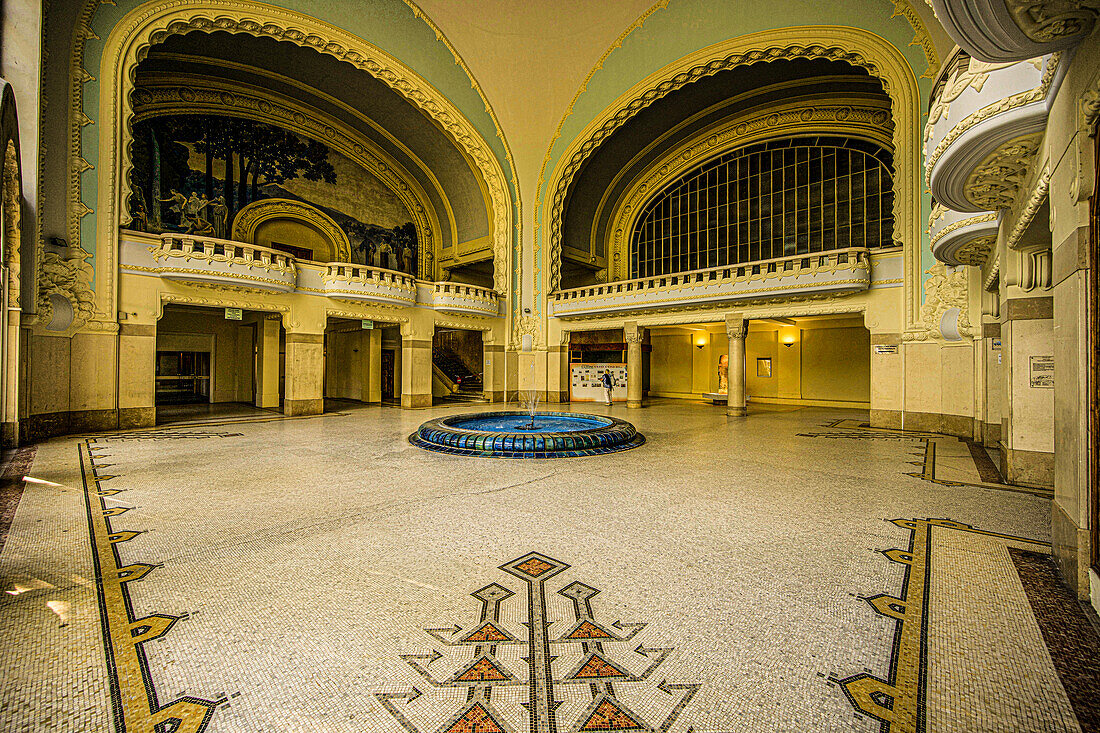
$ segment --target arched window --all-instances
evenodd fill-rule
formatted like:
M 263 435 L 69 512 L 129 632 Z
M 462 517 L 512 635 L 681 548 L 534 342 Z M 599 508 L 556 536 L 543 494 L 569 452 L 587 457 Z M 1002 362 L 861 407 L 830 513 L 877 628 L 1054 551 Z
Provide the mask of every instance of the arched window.
M 631 239 L 631 277 L 645 277 L 850 247 L 891 246 L 893 229 L 892 156 L 889 151 L 866 141 L 834 137 L 779 139 L 725 153 L 687 172 L 647 203 L 636 222 Z

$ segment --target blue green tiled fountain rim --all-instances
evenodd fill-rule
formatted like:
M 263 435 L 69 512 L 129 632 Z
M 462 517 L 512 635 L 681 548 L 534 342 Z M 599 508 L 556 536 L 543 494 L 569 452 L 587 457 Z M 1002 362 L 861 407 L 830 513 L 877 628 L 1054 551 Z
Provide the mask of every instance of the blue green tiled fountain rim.
M 597 455 L 628 450 L 644 444 L 645 438 L 631 423 L 617 418 L 583 413 L 535 412 L 536 427 L 541 422 L 555 429 L 550 431 L 508 429 L 507 423 L 513 421 L 517 427 L 531 420 L 530 413 L 515 411 L 494 411 L 452 415 L 424 422 L 409 438 L 410 443 L 430 451 L 474 457 L 521 458 L 559 458 Z M 481 430 L 462 426 L 471 423 L 494 428 Z

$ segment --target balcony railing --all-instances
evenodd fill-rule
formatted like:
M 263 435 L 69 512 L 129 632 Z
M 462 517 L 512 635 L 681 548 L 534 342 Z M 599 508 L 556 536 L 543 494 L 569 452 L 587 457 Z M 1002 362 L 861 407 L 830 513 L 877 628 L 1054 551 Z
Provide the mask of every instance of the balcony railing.
M 377 302 L 389 304 L 410 305 L 416 302 L 417 291 L 415 278 L 408 274 L 385 269 L 350 263 L 329 263 L 324 265 L 320 277 L 322 284 L 321 290 L 327 297 L 359 301 Z
M 492 289 L 454 282 L 424 282 L 407 273 L 354 263 L 338 262 L 324 263 L 297 259 L 285 252 L 235 241 L 174 233 L 159 235 L 124 230 L 120 239 L 120 268 L 122 272 L 143 275 L 158 275 L 166 279 L 197 284 L 219 283 L 275 292 L 310 294 L 341 300 L 409 306 L 426 306 L 445 313 L 482 316 L 500 316 L 499 298 Z
M 494 290 L 461 283 L 441 282 L 434 285 L 433 300 L 434 308 L 439 311 L 463 314 L 490 316 L 496 316 L 499 312 L 499 300 Z
M 154 269 L 165 279 L 242 285 L 258 289 L 285 292 L 293 290 L 296 284 L 296 270 L 294 258 L 282 252 L 264 247 L 227 240 L 167 233 L 160 238 L 160 246 L 151 253 L 158 266 Z
M 866 290 L 870 283 L 869 251 L 865 248 L 849 248 L 821 253 L 797 255 L 661 276 L 655 276 L 558 291 L 552 295 L 551 315 L 564 318 L 691 305 L 724 304 L 743 300 L 782 297 L 810 293 L 842 293 Z

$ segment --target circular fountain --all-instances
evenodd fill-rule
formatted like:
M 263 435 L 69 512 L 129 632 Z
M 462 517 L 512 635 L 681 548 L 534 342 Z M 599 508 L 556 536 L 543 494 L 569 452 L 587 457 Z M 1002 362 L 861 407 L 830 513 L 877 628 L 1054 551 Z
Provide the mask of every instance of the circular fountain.
M 580 413 L 500 411 L 462 414 L 434 419 L 424 423 L 408 438 L 412 444 L 431 451 L 477 457 L 522 458 L 551 458 L 585 456 L 628 450 L 644 444 L 645 438 L 631 423 L 616 418 Z

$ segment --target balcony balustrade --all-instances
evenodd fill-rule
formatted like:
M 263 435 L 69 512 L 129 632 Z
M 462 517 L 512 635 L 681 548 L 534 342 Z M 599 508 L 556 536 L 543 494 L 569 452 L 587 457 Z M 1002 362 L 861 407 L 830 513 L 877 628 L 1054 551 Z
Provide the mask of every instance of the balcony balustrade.
M 441 282 L 434 285 L 433 297 L 433 305 L 436 310 L 444 312 L 469 315 L 494 316 L 499 315 L 499 299 L 493 290 L 462 283 Z
M 870 284 L 870 268 L 869 251 L 865 248 L 849 248 L 827 252 L 797 255 L 661 276 L 655 276 L 558 291 L 551 296 L 551 316 L 566 318 L 690 305 L 715 305 L 753 299 L 764 299 L 806 294 L 840 294 L 866 290 Z
M 349 263 L 326 263 L 320 273 L 321 292 L 328 297 L 356 301 L 374 302 L 395 305 L 411 305 L 417 302 L 417 291 L 415 278 L 405 273 L 362 265 Z
M 262 290 L 288 292 L 295 289 L 297 275 L 294 258 L 282 252 L 264 247 L 227 240 L 178 234 L 166 234 L 160 237 L 159 247 L 152 248 L 151 255 L 156 264 L 152 269 L 165 279 L 197 282 L 239 285 Z
M 967 265 L 982 266 L 995 245 L 1001 216 L 994 212 L 972 213 L 962 213 L 937 207 L 933 212 L 930 229 L 931 237 L 930 241 L 932 252 L 937 259 L 952 266 Z

